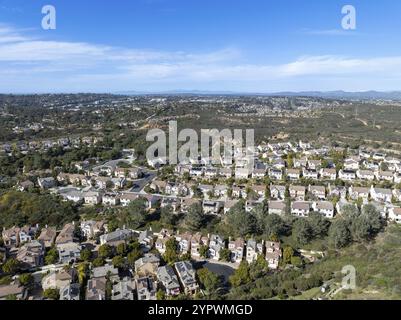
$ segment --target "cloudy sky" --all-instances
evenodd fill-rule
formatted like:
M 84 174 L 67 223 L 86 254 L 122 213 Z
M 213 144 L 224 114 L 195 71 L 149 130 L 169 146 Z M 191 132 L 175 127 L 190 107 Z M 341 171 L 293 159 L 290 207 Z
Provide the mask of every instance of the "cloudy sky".
M 309 90 L 339 90 L 354 91 L 375 90 L 388 91 L 401 89 L 401 2 L 392 0 L 352 0 L 348 1 L 330 0 L 162 0 L 119 0 L 113 1 L 77 0 L 0 0 L 0 93 L 62 92 L 99 92 L 197 90 L 252 92 L 300 91 Z M 42 7 L 49 4 L 56 8 L 56 30 L 42 30 Z M 352 4 L 356 10 L 356 30 L 342 29 L 342 6 Z

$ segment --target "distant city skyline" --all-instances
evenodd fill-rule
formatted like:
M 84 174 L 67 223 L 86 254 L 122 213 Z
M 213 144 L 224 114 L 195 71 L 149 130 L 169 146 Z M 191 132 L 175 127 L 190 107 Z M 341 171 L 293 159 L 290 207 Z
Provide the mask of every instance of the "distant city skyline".
M 146 0 L 103 2 L 96 1 L 56 0 L 44 1 L 0 0 L 0 93 L 23 93 L 100 92 L 111 93 L 129 91 L 147 92 L 196 91 L 255 93 L 269 93 L 285 91 L 392 91 L 401 90 L 401 44 L 399 40 L 401 3 L 391 0 L 376 1 L 372 0 L 329 1 L 313 0 L 296 1 L 286 0 L 193 1 L 187 0 Z M 56 8 L 57 30 L 42 30 L 43 5 L 52 5 Z M 341 23 L 343 15 L 341 11 L 344 5 L 353 5 L 356 10 L 356 30 L 343 30 Z

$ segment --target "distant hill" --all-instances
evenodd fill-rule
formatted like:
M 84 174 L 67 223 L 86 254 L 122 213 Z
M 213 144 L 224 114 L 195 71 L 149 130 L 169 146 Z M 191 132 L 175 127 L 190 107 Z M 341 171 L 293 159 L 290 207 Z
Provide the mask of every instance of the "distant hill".
M 367 100 L 373 99 L 378 100 L 401 100 L 401 91 L 384 92 L 374 91 L 355 92 L 337 91 L 319 92 L 321 91 L 307 91 L 303 92 L 280 92 L 268 95 L 293 96 L 317 97 L 326 98 L 344 99 Z
M 169 91 L 126 91 L 118 92 L 115 94 L 126 95 L 222 95 L 263 96 L 283 96 L 314 97 L 338 99 L 361 100 L 401 100 L 401 91 L 382 92 L 378 91 L 349 92 L 343 91 L 305 91 L 299 92 L 287 91 L 270 93 L 250 92 L 220 91 L 194 90 L 173 90 Z

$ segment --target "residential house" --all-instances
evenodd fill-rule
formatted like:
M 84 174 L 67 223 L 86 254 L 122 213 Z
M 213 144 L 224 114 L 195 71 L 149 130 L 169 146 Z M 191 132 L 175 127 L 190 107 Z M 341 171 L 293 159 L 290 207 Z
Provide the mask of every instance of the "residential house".
M 265 177 L 266 173 L 266 169 L 253 169 L 252 174 L 252 178 L 257 179 L 263 179 Z
M 135 262 L 135 270 L 138 277 L 155 276 L 156 276 L 158 268 L 160 264 L 160 257 L 154 254 L 148 253 L 141 258 L 136 261 Z
M 196 280 L 196 273 L 192 265 L 189 261 L 179 261 L 174 264 L 175 269 L 177 273 L 177 274 L 185 293 L 188 294 L 192 294 L 196 293 L 199 287 L 199 286 Z
M 289 192 L 291 199 L 295 199 L 296 200 L 301 201 L 305 200 L 306 189 L 305 186 L 291 185 L 289 187 Z
M 266 249 L 266 253 L 265 258 L 268 264 L 268 268 L 275 270 L 278 268 L 280 259 L 282 255 L 282 254 L 279 242 L 267 241 L 266 241 L 265 245 Z
M 345 199 L 347 194 L 347 190 L 346 187 L 342 186 L 337 186 L 329 184 L 328 187 L 328 196 L 330 197 L 334 197 L 343 198 Z
M 102 192 L 94 191 L 86 191 L 88 192 L 84 192 L 84 203 L 88 205 L 97 205 L 101 203 L 103 194 Z
M 332 180 L 332 181 L 336 180 L 337 177 L 337 173 L 336 169 L 332 168 L 322 168 L 319 173 L 320 173 L 321 178 L 328 180 Z
M 233 186 L 232 189 L 232 197 L 235 198 L 244 198 L 244 200 L 247 196 L 247 193 L 246 186 L 241 185 L 239 186 Z
M 106 285 L 107 281 L 105 277 L 101 278 L 93 278 L 88 280 L 86 292 L 86 300 L 91 300 L 89 301 L 98 300 L 106 300 Z
M 234 241 L 233 242 L 230 238 L 228 244 L 228 248 L 231 252 L 231 257 L 230 255 L 231 262 L 235 263 L 239 263 L 243 260 L 244 254 L 244 247 L 245 243 L 243 239 L 239 238 Z
M 266 186 L 264 185 L 253 185 L 251 188 L 258 198 L 259 199 L 264 199 L 266 195 Z
M 318 180 L 319 176 L 319 171 L 310 169 L 306 169 L 304 168 L 302 172 L 303 177 L 306 179 Z
M 178 248 L 180 253 L 182 254 L 189 253 L 191 248 L 191 244 L 192 234 L 188 232 L 186 232 L 182 234 L 177 233 L 177 234 L 175 237 L 178 243 Z
M 212 179 L 218 176 L 218 168 L 210 167 L 209 167 L 204 170 L 204 174 L 205 178 L 210 179 Z
M 198 199 L 190 198 L 182 198 L 181 201 L 181 211 L 185 213 L 188 212 L 189 208 L 194 205 L 198 203 L 198 204 L 202 204 L 201 203 Z
M 258 243 L 254 240 L 251 239 L 247 241 L 246 248 L 246 259 L 248 263 L 251 263 L 257 259 L 258 255 L 263 255 L 263 243 Z
M 60 289 L 60 296 L 59 300 L 63 301 L 67 300 L 68 301 L 79 301 L 80 299 L 80 291 L 81 285 L 78 283 L 72 283 Z
M 366 202 L 367 202 L 369 198 L 370 190 L 369 188 L 362 187 L 358 187 L 350 186 L 348 192 L 351 199 L 355 200 L 362 199 Z
M 61 244 L 68 243 L 76 241 L 77 239 L 75 236 L 75 224 L 73 223 L 69 223 L 65 225 L 64 225 L 63 229 L 60 232 L 55 241 L 56 245 Z
M 137 296 L 138 300 L 156 300 L 157 285 L 156 284 L 154 280 L 150 277 L 142 277 L 140 278 L 136 278 L 135 281 L 137 292 Z
M 157 274 L 157 278 L 158 280 L 161 284 L 164 290 L 168 296 L 175 296 L 179 295 L 181 291 L 180 286 L 179 280 L 172 267 L 168 265 L 161 267 L 158 268 Z
M 128 229 L 118 229 L 114 231 L 100 236 L 100 243 L 101 245 L 106 244 L 113 245 L 111 246 L 116 246 L 120 243 L 124 243 L 133 237 L 133 231 Z
M 19 182 L 17 186 L 17 190 L 21 191 L 22 192 L 26 191 L 30 189 L 34 188 L 34 185 L 35 186 L 33 182 L 29 180 L 27 180 L 25 181 Z
M 382 181 L 384 181 L 393 182 L 394 178 L 394 173 L 391 171 L 378 171 L 375 173 L 377 180 Z
M 309 193 L 312 197 L 313 198 L 321 200 L 325 200 L 326 198 L 326 191 L 325 186 L 309 185 L 308 189 Z
M 171 207 L 173 213 L 177 213 L 179 211 L 180 207 L 180 201 L 179 199 L 174 197 L 175 198 L 170 198 L 164 197 L 161 202 L 161 203 L 160 207 L 163 208 L 167 207 Z
M 226 198 L 228 195 L 228 187 L 225 185 L 216 185 L 214 188 L 214 196 L 218 198 Z
M 76 262 L 80 257 L 80 253 L 82 249 L 81 245 L 78 243 L 72 242 L 68 242 L 70 243 L 61 243 L 56 245 L 59 257 L 59 262 L 64 264 L 68 264 L 74 262 Z
M 224 248 L 225 248 L 225 241 L 221 236 L 214 234 L 210 237 L 209 241 L 209 245 L 208 254 L 211 259 L 215 260 L 219 260 L 220 258 L 220 250 Z
M 309 169 L 317 171 L 320 170 L 320 169 L 322 165 L 322 161 L 320 160 L 308 160 L 307 165 Z
M 77 280 L 78 277 L 77 272 L 74 268 L 72 268 L 68 270 L 52 271 L 48 274 L 43 276 L 41 283 L 42 288 L 43 290 L 54 289 L 59 289 L 59 290 L 73 283 Z
M 222 203 L 220 201 L 216 201 L 204 200 L 202 204 L 202 207 L 204 214 L 210 214 L 215 215 L 219 214 L 220 211 L 222 207 Z
M 339 179 L 346 181 L 352 181 L 356 179 L 356 171 L 350 170 L 342 170 L 342 168 L 339 172 Z
M 141 247 L 141 250 L 144 252 L 149 252 L 152 248 L 154 244 L 154 235 L 152 231 L 150 230 L 140 231 L 138 238 L 138 241 Z
M 373 171 L 371 170 L 357 170 L 356 175 L 360 180 L 373 181 L 375 179 L 375 175 Z
M 129 205 L 130 203 L 139 198 L 139 195 L 134 193 L 126 192 L 124 192 L 120 194 L 119 200 L 121 205 L 125 207 Z
M 165 192 L 167 184 L 167 182 L 160 180 L 153 180 L 149 186 L 154 192 L 159 193 L 161 194 Z
M 44 228 L 42 228 L 41 232 L 37 240 L 43 243 L 45 247 L 46 248 L 50 248 L 54 244 L 57 234 L 56 228 L 48 227 L 47 226 Z
M 282 180 L 283 178 L 283 174 L 282 170 L 270 168 L 268 173 L 270 178 L 276 180 Z
M 352 157 L 345 159 L 344 164 L 344 169 L 347 170 L 357 170 L 359 169 L 359 165 L 360 159 L 357 157 Z
M 29 270 L 34 269 L 40 267 L 44 264 L 44 259 L 45 249 L 42 243 L 38 241 L 34 241 L 26 243 L 21 247 L 20 247 L 17 253 L 16 259 L 20 262 L 20 270 Z
M 52 177 L 49 177 L 45 178 L 38 178 L 38 184 L 41 189 L 48 189 L 52 188 L 56 186 L 56 182 L 54 178 Z
M 300 201 L 293 201 L 291 205 L 291 213 L 295 216 L 302 217 L 308 217 L 311 210 L 311 204 L 310 202 Z
M 205 236 L 202 236 L 202 234 L 198 232 L 199 233 L 194 234 L 191 239 L 191 257 L 195 258 L 196 259 L 200 258 L 200 248 L 203 246 L 208 246 L 209 240 L 209 238 Z
M 135 282 L 135 281 L 128 277 L 124 277 L 123 279 L 115 281 L 113 284 L 111 296 L 111 300 L 114 301 L 122 301 L 120 300 L 127 301 L 134 300 Z
M 120 195 L 116 193 L 105 193 L 102 197 L 102 201 L 103 205 L 110 206 L 115 206 L 120 204 Z
M 107 228 L 106 229 L 106 225 L 105 221 L 99 221 L 90 220 L 86 221 L 82 221 L 80 225 L 81 231 L 84 237 L 88 239 L 92 239 L 93 238 L 97 235 L 99 235 L 105 232 Z
M 375 187 L 371 186 L 370 193 L 371 197 L 373 200 L 381 202 L 381 201 L 391 203 L 393 193 L 391 189 L 377 188 L 373 188 Z
M 232 177 L 232 169 L 230 168 L 222 168 L 219 170 L 219 174 L 220 176 L 228 179 Z
M 295 181 L 300 179 L 301 173 L 299 169 L 287 169 L 286 171 L 286 175 L 289 180 L 291 181 Z
M 268 210 L 269 214 L 274 214 L 281 215 L 285 214 L 286 209 L 286 205 L 284 201 L 269 201 L 268 206 Z
M 271 183 L 270 188 L 270 197 L 273 199 L 277 199 L 284 200 L 285 198 L 286 190 L 286 186 L 276 185 L 272 185 Z
M 313 210 L 321 214 L 325 217 L 329 219 L 333 218 L 334 216 L 334 206 L 332 202 L 326 201 L 317 201 L 319 202 L 314 202 L 312 205 Z
M 110 264 L 106 264 L 106 265 L 99 267 L 93 268 L 92 271 L 92 279 L 98 279 L 109 278 L 109 280 L 113 282 L 115 281 L 119 281 L 119 272 L 117 268 Z
M 28 295 L 28 291 L 26 290 L 24 286 L 22 286 L 16 282 L 9 285 L 0 285 L 0 301 L 3 300 L 7 300 L 9 296 L 14 296 L 19 300 L 24 300 L 26 299 Z

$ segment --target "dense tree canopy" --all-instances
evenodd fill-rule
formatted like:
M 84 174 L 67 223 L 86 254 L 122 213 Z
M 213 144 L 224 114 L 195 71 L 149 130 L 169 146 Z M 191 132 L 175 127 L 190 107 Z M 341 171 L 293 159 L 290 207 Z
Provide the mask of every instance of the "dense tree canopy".
M 26 193 L 14 191 L 10 191 L 0 195 L 0 227 L 4 227 L 8 228 L 13 226 L 34 225 L 36 224 L 45 225 L 61 226 L 65 223 L 80 219 L 77 211 L 70 203 L 61 201 L 51 195 L 43 195 L 32 193 Z

